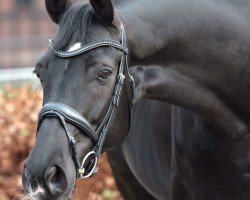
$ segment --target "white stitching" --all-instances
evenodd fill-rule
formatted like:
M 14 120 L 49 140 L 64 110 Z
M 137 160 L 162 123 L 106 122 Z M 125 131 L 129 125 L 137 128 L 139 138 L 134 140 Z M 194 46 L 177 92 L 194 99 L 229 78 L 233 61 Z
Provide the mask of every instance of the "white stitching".
M 53 40 L 50 39 L 48 43 L 49 43 L 50 48 L 52 49 L 55 54 L 61 57 L 69 57 L 76 56 L 83 53 L 93 49 L 96 48 L 103 46 L 111 46 L 120 50 L 127 54 L 128 53 L 128 49 L 123 46 L 115 41 L 110 40 L 106 40 L 98 42 L 94 42 L 86 45 L 77 50 L 75 50 L 71 52 L 66 52 L 55 50 L 53 47 Z

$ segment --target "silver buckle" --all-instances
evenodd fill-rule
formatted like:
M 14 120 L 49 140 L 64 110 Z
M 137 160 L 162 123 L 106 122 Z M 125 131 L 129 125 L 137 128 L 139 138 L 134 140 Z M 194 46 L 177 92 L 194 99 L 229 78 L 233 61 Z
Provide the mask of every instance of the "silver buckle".
M 91 176 L 98 171 L 97 165 L 98 161 L 98 157 L 95 156 L 95 152 L 93 151 L 92 151 L 88 153 L 84 158 L 82 162 L 81 166 L 79 170 L 79 178 L 87 178 Z M 85 170 L 84 165 L 88 157 L 92 156 L 90 155 L 94 155 L 94 164 L 90 172 L 84 176 L 84 175 L 86 168 Z

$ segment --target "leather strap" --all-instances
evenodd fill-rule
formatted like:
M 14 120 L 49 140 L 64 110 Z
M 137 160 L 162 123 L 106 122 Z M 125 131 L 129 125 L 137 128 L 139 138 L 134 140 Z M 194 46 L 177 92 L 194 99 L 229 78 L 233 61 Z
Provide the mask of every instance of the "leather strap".
M 92 140 L 92 141 L 95 145 L 98 141 L 98 139 L 96 135 L 94 129 L 93 131 L 92 127 L 86 119 L 80 114 L 76 111 L 70 107 L 64 104 L 56 102 L 49 102 L 43 106 L 38 115 L 38 130 L 39 128 L 41 123 L 45 117 L 56 117 L 60 115 L 60 116 L 64 118 L 65 121 L 77 127 Z
M 49 39 L 48 43 L 51 49 L 53 50 L 54 54 L 60 57 L 67 58 L 79 55 L 84 53 L 90 50 L 95 49 L 100 47 L 109 46 L 113 47 L 124 52 L 126 54 L 128 54 L 128 49 L 116 41 L 112 40 L 107 40 L 95 42 L 93 42 L 83 46 L 76 50 L 68 52 L 57 50 L 56 51 L 53 47 L 53 40 L 51 39 Z

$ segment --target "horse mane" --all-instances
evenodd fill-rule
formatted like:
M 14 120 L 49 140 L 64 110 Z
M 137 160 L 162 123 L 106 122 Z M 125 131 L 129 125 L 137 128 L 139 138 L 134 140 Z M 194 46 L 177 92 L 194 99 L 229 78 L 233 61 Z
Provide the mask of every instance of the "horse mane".
M 54 45 L 56 49 L 65 50 L 71 45 L 75 43 L 80 42 L 84 45 L 86 43 L 86 39 L 89 33 L 89 29 L 90 25 L 95 24 L 100 24 L 106 27 L 109 31 L 114 33 L 114 28 L 115 27 L 102 24 L 95 16 L 94 10 L 90 4 L 82 3 L 77 3 L 67 10 L 63 16 L 59 24 L 59 29 L 54 40 Z

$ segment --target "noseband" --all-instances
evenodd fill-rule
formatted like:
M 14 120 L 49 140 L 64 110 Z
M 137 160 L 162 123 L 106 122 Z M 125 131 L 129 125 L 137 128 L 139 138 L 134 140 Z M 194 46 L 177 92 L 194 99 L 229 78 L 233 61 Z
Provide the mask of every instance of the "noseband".
M 72 108 L 64 104 L 57 102 L 50 102 L 44 105 L 39 113 L 38 118 L 38 131 L 41 124 L 44 119 L 49 117 L 56 118 L 61 122 L 61 124 L 65 131 L 72 151 L 72 155 L 77 171 L 77 177 L 81 178 L 85 178 L 89 177 L 98 170 L 97 166 L 98 160 L 102 152 L 103 145 L 107 134 L 108 129 L 115 109 L 119 104 L 121 91 L 124 83 L 125 75 L 126 73 L 128 75 L 130 88 L 131 91 L 129 96 L 130 108 L 130 116 L 134 101 L 134 82 L 133 78 L 129 73 L 127 56 L 128 54 L 128 50 L 126 46 L 126 37 L 124 28 L 121 23 L 121 40 L 120 42 L 112 40 L 105 40 L 97 42 L 93 42 L 83 46 L 78 49 L 69 52 L 61 51 L 54 49 L 52 39 L 49 40 L 49 45 L 54 54 L 60 57 L 67 58 L 77 56 L 91 50 L 101 47 L 108 46 L 113 47 L 123 52 L 114 89 L 110 104 L 106 113 L 100 124 L 95 131 L 88 121 L 80 114 Z M 68 130 L 67 123 L 71 124 L 78 128 L 82 133 L 89 137 L 94 145 L 94 147 L 84 158 L 80 164 L 79 157 L 77 151 L 76 142 L 74 138 Z

